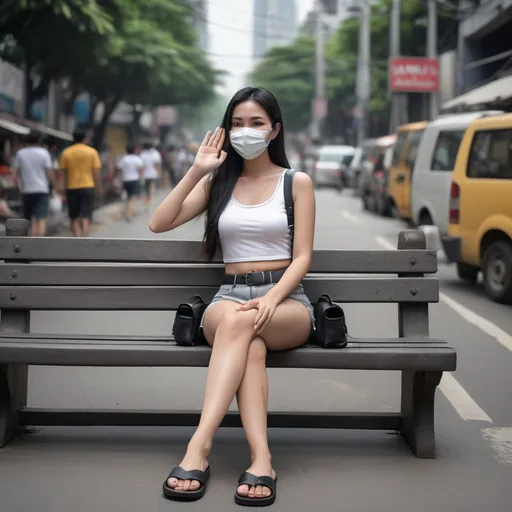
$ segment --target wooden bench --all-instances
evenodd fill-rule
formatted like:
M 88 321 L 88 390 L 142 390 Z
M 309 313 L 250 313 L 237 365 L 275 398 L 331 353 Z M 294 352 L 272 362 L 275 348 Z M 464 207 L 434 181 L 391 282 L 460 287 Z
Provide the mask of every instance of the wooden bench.
M 2 314 L 0 326 L 0 443 L 4 446 L 23 426 L 62 425 L 158 425 L 189 426 L 197 424 L 200 412 L 107 410 L 47 410 L 26 408 L 28 365 L 145 367 L 158 366 L 207 367 L 210 355 L 210 347 L 183 348 L 174 344 L 171 337 L 131 336 L 52 335 L 30 332 L 30 311 L 35 310 L 172 310 L 196 292 L 209 302 L 218 287 L 223 271 L 221 263 L 205 264 L 199 242 L 158 240 L 41 238 L 27 237 L 28 223 L 17 220 L 7 222 L 7 236 L 0 239 L 0 299 Z M 349 251 L 315 250 L 310 274 L 304 280 L 305 292 L 313 299 L 326 292 L 338 303 L 398 303 L 399 336 L 391 339 L 351 339 L 346 349 L 330 350 L 309 346 L 283 353 L 269 353 L 267 367 L 288 368 L 383 370 L 402 371 L 401 410 L 395 413 L 368 414 L 305 412 L 269 412 L 268 427 L 339 428 L 397 430 L 407 439 L 417 457 L 430 458 L 435 457 L 434 418 L 434 396 L 443 372 L 456 369 L 456 351 L 443 341 L 429 338 L 428 303 L 438 301 L 438 281 L 423 275 L 437 271 L 436 252 L 425 250 L 425 237 L 421 231 L 405 231 L 399 234 L 398 251 Z M 227 413 L 222 426 L 240 426 L 239 415 Z M 346 274 L 393 274 L 389 276 L 345 276 Z

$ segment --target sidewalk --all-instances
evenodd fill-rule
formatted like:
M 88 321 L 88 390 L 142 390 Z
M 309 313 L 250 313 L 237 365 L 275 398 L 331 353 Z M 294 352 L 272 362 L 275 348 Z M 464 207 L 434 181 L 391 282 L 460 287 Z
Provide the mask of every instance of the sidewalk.
M 100 207 L 94 210 L 91 228 L 93 230 L 107 222 L 121 218 L 123 206 L 123 201 L 115 201 Z M 69 218 L 66 211 L 52 216 L 48 219 L 47 232 L 47 236 L 72 236 L 69 224 Z M 5 222 L 0 225 L 0 236 L 5 236 Z

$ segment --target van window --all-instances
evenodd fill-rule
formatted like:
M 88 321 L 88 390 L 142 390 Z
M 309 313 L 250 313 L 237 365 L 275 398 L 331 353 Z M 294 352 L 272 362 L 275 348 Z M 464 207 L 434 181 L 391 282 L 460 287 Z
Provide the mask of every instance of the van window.
M 400 132 L 397 136 L 396 143 L 393 155 L 392 166 L 394 167 L 399 165 L 407 139 L 408 133 L 406 132 Z
M 412 170 L 414 166 L 416 159 L 418 151 L 419 144 L 421 140 L 424 130 L 418 130 L 410 133 L 407 153 L 406 160 L 406 164 L 408 168 Z
M 468 162 L 467 175 L 469 178 L 502 179 L 512 179 L 512 129 L 505 129 L 501 130 L 493 130 L 476 132 L 473 141 Z
M 445 131 L 439 133 L 434 150 L 430 167 L 431 171 L 453 171 L 458 151 L 464 132 L 465 131 Z

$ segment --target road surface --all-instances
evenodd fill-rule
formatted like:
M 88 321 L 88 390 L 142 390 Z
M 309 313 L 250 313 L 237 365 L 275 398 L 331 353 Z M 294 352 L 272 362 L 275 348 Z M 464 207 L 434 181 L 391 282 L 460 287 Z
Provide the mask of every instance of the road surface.
M 296 430 L 279 429 L 270 431 L 270 442 L 279 479 L 277 501 L 272 510 L 289 511 L 333 510 L 395 512 L 468 511 L 511 512 L 512 500 L 512 308 L 489 302 L 480 283 L 476 288 L 460 282 L 451 266 L 440 264 L 441 303 L 431 306 L 431 334 L 455 345 L 459 355 L 459 368 L 453 375 L 445 374 L 438 392 L 436 422 L 438 457 L 434 460 L 417 460 L 400 437 L 391 432 Z M 239 510 L 232 500 L 239 474 L 250 464 L 242 430 L 220 429 L 210 458 L 212 477 L 207 494 L 199 503 L 175 504 L 161 498 L 161 484 L 171 467 L 179 462 L 192 429 L 186 428 L 58 428 L 43 428 L 10 444 L 0 452 L 0 511 L 5 512 L 65 512 L 101 512 L 220 511 Z M 129 369 L 31 367 L 30 372 L 29 406 L 61 408 L 201 408 L 205 369 Z M 270 409 L 393 411 L 399 408 L 399 375 L 394 373 L 281 370 L 270 370 Z M 315 244 L 317 248 L 356 249 L 396 248 L 397 234 L 405 226 L 398 220 L 378 218 L 361 210 L 360 202 L 347 191 L 341 195 L 325 189 L 317 192 L 317 224 Z M 166 334 L 171 330 L 172 316 L 165 313 L 121 313 L 37 312 L 32 314 L 32 329 L 47 332 L 65 332 Z M 397 305 L 344 305 L 350 334 L 357 336 L 395 336 L 397 332 Z M 140 213 L 132 224 L 121 221 L 115 206 L 101 217 L 92 237 L 154 237 L 147 228 L 149 214 Z M 161 237 L 180 239 L 200 239 L 203 225 L 199 220 Z

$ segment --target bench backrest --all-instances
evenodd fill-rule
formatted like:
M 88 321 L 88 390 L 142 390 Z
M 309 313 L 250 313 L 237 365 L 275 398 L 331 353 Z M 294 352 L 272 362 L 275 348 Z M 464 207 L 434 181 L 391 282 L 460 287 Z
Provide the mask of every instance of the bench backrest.
M 25 236 L 29 227 L 23 220 L 12 221 L 8 222 L 7 236 L 0 241 L 0 289 L 0 308 L 4 311 L 51 310 L 172 310 L 198 292 L 207 303 L 218 289 L 223 271 L 221 260 L 206 264 L 200 241 L 110 239 L 38 238 Z M 437 272 L 437 252 L 425 250 L 425 237 L 421 231 L 405 231 L 400 233 L 398 251 L 382 250 L 371 251 L 351 250 L 315 250 L 310 271 L 304 281 L 305 291 L 313 302 L 321 293 L 327 293 L 338 303 L 399 303 L 399 335 L 428 335 L 428 302 L 438 302 L 438 279 L 423 277 L 425 273 Z M 391 276 L 368 276 L 368 274 L 395 274 Z M 363 278 L 352 274 L 367 274 Z

